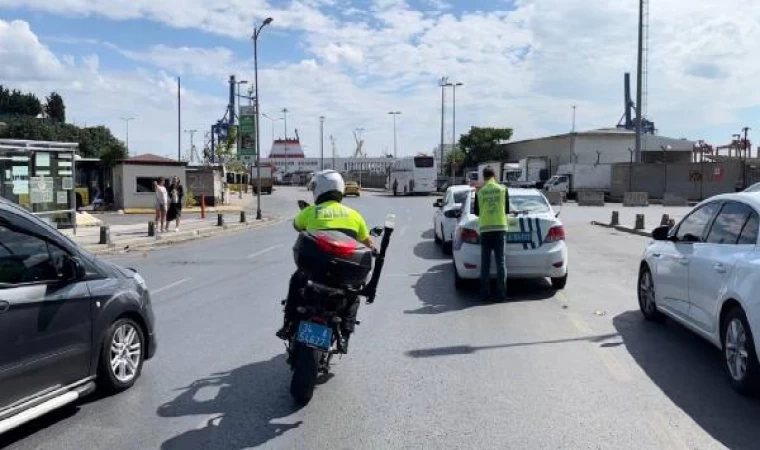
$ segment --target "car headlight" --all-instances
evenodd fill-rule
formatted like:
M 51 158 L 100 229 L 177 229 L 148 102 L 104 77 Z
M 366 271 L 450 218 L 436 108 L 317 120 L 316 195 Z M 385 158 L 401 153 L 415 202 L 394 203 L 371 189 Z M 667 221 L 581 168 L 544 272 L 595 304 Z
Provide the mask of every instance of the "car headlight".
M 137 284 L 140 288 L 147 291 L 147 285 L 144 279 L 139 273 L 135 272 L 133 278 Z

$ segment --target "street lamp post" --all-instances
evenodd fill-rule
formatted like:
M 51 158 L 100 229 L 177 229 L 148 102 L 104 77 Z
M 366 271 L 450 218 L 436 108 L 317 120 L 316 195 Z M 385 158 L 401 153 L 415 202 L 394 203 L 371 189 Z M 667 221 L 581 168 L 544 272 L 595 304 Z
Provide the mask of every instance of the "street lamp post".
M 320 170 L 324 170 L 324 124 L 325 118 L 324 116 L 320 116 Z
M 628 150 L 630 154 L 630 159 L 628 175 L 629 179 L 629 187 L 628 191 L 632 193 L 632 179 L 633 161 L 635 150 L 634 150 L 629 147 Z
M 289 112 L 287 108 L 283 108 L 281 112 L 283 113 L 284 127 L 284 148 L 285 168 L 285 172 L 283 175 L 283 181 L 289 170 L 288 165 L 288 149 L 287 114 Z
M 439 85 L 441 88 L 441 119 L 440 154 L 440 174 L 444 176 L 444 152 L 445 130 L 444 132 L 445 124 L 445 87 L 452 85 L 449 82 L 447 77 L 442 77 L 439 81 Z
M 135 117 L 129 117 L 125 118 L 121 118 L 121 120 L 125 121 L 126 127 L 126 145 L 128 156 L 129 154 L 129 122 L 135 119 L 133 118 Z
M 396 116 L 401 114 L 401 112 L 399 111 L 392 111 L 387 114 L 394 116 L 393 117 L 393 127 L 394 149 L 394 159 L 397 159 L 397 143 L 396 122 Z
M 453 89 L 453 93 L 452 124 L 453 133 L 452 138 L 452 148 L 451 152 L 452 158 L 451 170 L 452 184 L 455 177 L 454 160 L 454 153 L 456 149 L 456 88 L 464 85 L 460 82 L 455 83 L 450 83 Z
M 260 161 L 260 129 L 259 125 L 260 121 L 259 112 L 259 94 L 257 50 L 257 46 L 258 38 L 263 28 L 268 25 L 274 20 L 270 16 L 264 20 L 261 26 L 254 30 L 253 38 L 254 44 L 254 48 L 255 100 L 255 122 L 256 144 L 257 187 L 257 205 L 256 220 L 262 220 L 261 205 L 261 184 Z
M 663 174 L 664 172 L 663 179 L 663 202 L 667 191 L 667 151 L 673 148 L 669 145 L 664 145 L 660 147 L 663 152 Z

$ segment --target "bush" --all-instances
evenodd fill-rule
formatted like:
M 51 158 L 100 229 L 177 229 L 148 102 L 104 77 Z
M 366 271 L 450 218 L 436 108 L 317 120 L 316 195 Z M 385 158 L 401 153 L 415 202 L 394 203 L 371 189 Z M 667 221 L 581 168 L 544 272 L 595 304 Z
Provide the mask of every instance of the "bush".
M 185 193 L 184 200 L 184 206 L 187 207 L 193 207 L 197 205 L 198 203 L 196 200 L 194 195 L 191 189 L 187 189 L 189 190 Z

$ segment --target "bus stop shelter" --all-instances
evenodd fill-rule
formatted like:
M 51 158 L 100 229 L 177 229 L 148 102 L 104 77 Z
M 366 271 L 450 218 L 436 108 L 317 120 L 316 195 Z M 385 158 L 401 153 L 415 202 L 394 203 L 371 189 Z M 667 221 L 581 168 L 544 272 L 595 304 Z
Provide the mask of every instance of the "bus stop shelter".
M 75 155 L 78 148 L 78 143 L 71 143 L 47 141 L 0 139 L 0 196 L 21 206 L 48 223 L 59 228 L 76 228 L 75 178 Z

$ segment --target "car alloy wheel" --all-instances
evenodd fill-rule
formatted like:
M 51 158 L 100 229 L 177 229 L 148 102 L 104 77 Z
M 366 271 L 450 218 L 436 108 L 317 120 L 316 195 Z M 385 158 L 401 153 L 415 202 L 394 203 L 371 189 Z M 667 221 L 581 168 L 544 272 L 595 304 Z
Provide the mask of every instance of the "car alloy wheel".
M 655 286 L 651 272 L 648 267 L 644 266 L 640 269 L 638 284 L 638 298 L 641 311 L 646 320 L 658 322 L 663 322 L 666 318 L 666 316 L 657 310 L 656 299 Z
M 747 374 L 748 362 L 747 335 L 743 323 L 738 317 L 734 317 L 728 324 L 725 331 L 725 354 L 727 367 L 731 376 L 735 381 L 739 382 L 743 381 Z
M 142 354 L 142 343 L 138 331 L 132 323 L 122 323 L 114 333 L 111 343 L 110 352 L 110 365 L 113 376 L 121 383 L 128 383 L 134 379 L 140 366 Z

